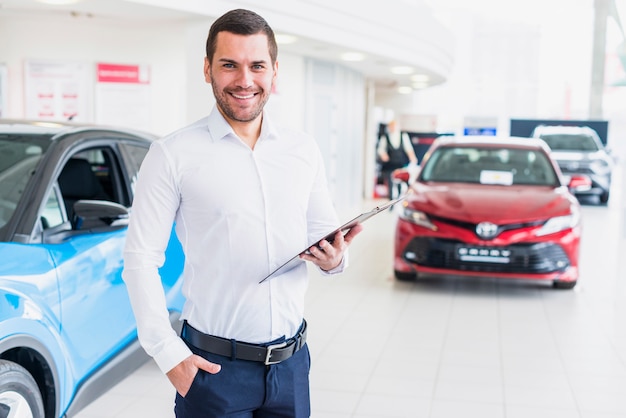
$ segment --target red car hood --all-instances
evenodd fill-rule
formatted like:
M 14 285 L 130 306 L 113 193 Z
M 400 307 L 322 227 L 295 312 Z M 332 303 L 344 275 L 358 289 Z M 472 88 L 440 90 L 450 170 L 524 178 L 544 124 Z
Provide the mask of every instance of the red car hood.
M 484 221 L 489 221 L 497 224 L 544 219 L 571 213 L 574 197 L 563 187 L 558 188 L 543 186 L 497 186 L 461 183 L 419 183 L 414 183 L 412 188 L 415 193 L 410 195 L 408 202 L 412 208 L 440 217 L 477 223 Z

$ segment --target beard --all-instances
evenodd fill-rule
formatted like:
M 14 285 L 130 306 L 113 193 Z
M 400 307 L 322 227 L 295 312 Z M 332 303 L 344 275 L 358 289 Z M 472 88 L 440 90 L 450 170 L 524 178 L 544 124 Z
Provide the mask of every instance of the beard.
M 262 113 L 263 109 L 269 98 L 269 93 L 263 89 L 248 90 L 244 89 L 237 89 L 229 90 L 216 85 L 211 74 L 211 84 L 217 106 L 221 110 L 225 117 L 238 122 L 250 122 L 256 119 Z M 231 94 L 235 94 L 244 96 L 252 93 L 256 94 L 254 98 L 250 100 L 251 105 L 244 107 L 240 106 L 236 103 L 233 103 L 234 100 Z

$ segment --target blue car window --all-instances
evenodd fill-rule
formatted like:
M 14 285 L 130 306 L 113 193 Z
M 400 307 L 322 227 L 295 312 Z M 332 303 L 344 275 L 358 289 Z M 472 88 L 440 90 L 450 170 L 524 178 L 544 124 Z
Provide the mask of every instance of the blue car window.
M 61 225 L 64 221 L 61 203 L 58 198 L 58 196 L 56 193 L 56 189 L 53 188 L 50 192 L 45 204 L 40 218 L 42 222 L 44 229 L 55 227 Z
M 120 150 L 124 158 L 125 167 L 128 175 L 132 194 L 131 199 L 134 195 L 135 187 L 140 166 L 148 151 L 147 147 L 136 146 L 129 144 L 120 144 Z
M 11 219 L 23 192 L 25 188 L 48 145 L 49 141 L 47 137 L 28 135 L 0 135 L 0 229 Z

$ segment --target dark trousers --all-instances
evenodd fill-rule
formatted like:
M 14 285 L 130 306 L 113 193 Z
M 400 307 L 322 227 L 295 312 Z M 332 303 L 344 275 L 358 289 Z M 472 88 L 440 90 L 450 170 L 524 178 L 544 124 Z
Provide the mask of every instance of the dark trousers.
M 188 393 L 184 398 L 176 393 L 175 413 L 177 418 L 308 418 L 310 414 L 309 380 L 310 356 L 306 343 L 301 349 L 288 359 L 280 363 L 268 366 L 260 362 L 233 359 L 209 353 L 190 345 L 192 351 L 210 361 L 221 365 L 221 371 L 216 374 L 210 374 L 201 370 L 197 374 Z
M 400 196 L 401 192 L 401 187 L 402 187 L 400 183 L 395 183 L 392 176 L 393 172 L 396 168 L 388 169 L 382 171 L 381 173 L 387 186 L 388 192 L 388 197 L 390 201 Z M 398 169 L 402 167 L 397 167 Z

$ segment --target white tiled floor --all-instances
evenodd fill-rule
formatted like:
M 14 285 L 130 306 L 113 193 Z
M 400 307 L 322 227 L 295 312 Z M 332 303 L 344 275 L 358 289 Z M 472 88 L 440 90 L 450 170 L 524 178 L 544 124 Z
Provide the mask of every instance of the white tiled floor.
M 395 213 L 389 212 L 368 221 L 365 230 L 351 248 L 352 266 L 341 278 L 326 279 L 313 272 L 306 315 L 310 326 L 309 341 L 313 361 L 311 383 L 313 418 L 392 418 L 399 417 L 452 418 L 607 418 L 626 417 L 626 262 L 626 205 L 622 199 L 622 182 L 617 179 L 609 207 L 586 205 L 583 209 L 584 225 L 580 284 L 572 291 L 559 291 L 540 284 L 491 280 L 433 280 L 416 283 L 401 283 L 392 279 L 391 257 Z M 82 412 L 78 418 L 172 418 L 174 391 L 151 361 Z

